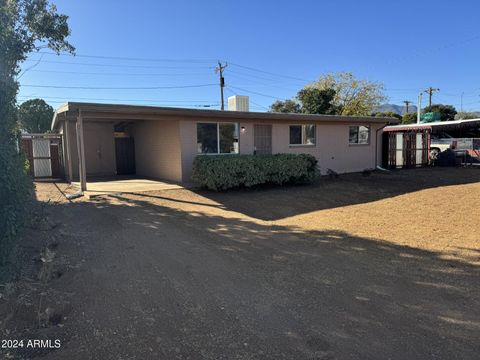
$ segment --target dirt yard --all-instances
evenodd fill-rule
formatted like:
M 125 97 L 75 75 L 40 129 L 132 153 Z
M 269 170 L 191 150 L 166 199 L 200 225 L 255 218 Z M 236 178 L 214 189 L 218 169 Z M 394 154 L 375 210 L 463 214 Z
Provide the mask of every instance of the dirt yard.
M 436 169 L 400 170 L 391 174 L 346 175 L 336 179 L 324 179 L 315 185 L 220 193 L 186 190 L 169 190 L 138 194 L 104 196 L 88 201 L 80 199 L 68 202 L 62 194 L 68 186 L 64 184 L 37 183 L 37 196 L 47 220 L 25 233 L 23 249 L 27 265 L 17 280 L 0 286 L 0 339 L 60 339 L 60 349 L 0 349 L 1 358 L 58 360 L 113 359 L 479 359 L 480 349 L 480 169 Z

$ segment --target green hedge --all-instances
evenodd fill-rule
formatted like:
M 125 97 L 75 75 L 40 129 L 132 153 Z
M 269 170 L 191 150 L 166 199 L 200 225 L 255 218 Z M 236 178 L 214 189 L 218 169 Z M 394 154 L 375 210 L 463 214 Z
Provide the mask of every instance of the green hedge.
M 317 166 L 317 161 L 315 157 L 307 154 L 277 154 L 273 155 L 200 155 L 195 158 L 193 166 L 192 180 L 202 187 L 217 191 L 240 187 L 250 187 L 263 184 L 292 184 L 313 182 L 319 175 L 319 170 Z
M 26 163 L 23 155 L 17 153 L 11 144 L 0 144 L 0 245 L 0 266 L 5 264 L 15 244 L 14 243 L 18 231 L 25 223 L 28 219 L 31 209 L 33 201 L 33 186 L 31 178 L 26 173 Z

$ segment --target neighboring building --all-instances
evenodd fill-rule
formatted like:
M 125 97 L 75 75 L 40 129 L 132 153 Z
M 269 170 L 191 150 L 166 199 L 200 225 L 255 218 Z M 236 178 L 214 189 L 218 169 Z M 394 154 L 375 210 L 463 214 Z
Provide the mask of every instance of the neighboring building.
M 398 123 L 397 119 L 389 118 L 248 112 L 244 111 L 227 111 L 84 103 L 69 102 L 56 110 L 51 129 L 64 135 L 65 175 L 70 180 L 85 180 L 87 176 L 109 176 L 119 174 L 135 174 L 139 176 L 156 178 L 179 182 L 190 182 L 193 159 L 198 155 L 219 154 L 236 154 L 307 153 L 315 156 L 323 173 L 329 168 L 339 173 L 354 172 L 375 168 L 381 161 L 382 128 L 389 123 Z M 248 99 L 242 98 L 228 100 L 231 105 L 239 104 L 248 110 Z

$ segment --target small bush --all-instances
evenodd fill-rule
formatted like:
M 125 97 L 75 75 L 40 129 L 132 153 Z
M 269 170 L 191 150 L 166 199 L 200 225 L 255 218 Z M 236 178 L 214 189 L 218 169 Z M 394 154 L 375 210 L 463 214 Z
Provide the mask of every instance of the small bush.
M 319 177 L 319 170 L 317 166 L 317 161 L 314 156 L 305 154 L 276 154 L 274 155 L 200 155 L 195 158 L 193 166 L 192 180 L 201 186 L 215 191 L 241 187 L 251 187 L 263 184 L 274 184 L 278 185 L 289 184 L 310 183 Z

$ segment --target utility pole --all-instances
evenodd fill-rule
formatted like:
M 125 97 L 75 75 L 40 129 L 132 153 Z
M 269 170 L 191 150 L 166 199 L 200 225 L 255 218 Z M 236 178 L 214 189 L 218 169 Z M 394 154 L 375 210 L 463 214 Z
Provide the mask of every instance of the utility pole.
M 402 102 L 406 103 L 405 104 L 406 108 L 406 113 L 410 112 L 409 111 L 409 104 L 413 103 L 412 102 L 407 100 Z
M 463 112 L 463 102 L 464 92 L 462 92 L 461 95 L 461 112 Z
M 417 114 L 417 124 L 421 123 L 420 122 L 421 116 L 421 107 L 422 97 L 422 93 L 420 93 L 418 97 Z
M 223 72 L 228 65 L 226 62 L 224 66 L 219 60 L 218 62 L 218 67 L 215 68 L 215 72 L 219 74 L 220 93 L 221 95 L 221 109 L 223 112 L 224 108 L 224 93 L 223 89 L 225 85 L 224 77 L 223 76 Z
M 424 92 L 428 94 L 429 96 L 429 106 L 433 105 L 432 104 L 432 96 L 434 92 L 437 92 L 441 90 L 437 88 L 428 87 L 430 88 L 427 88 Z

